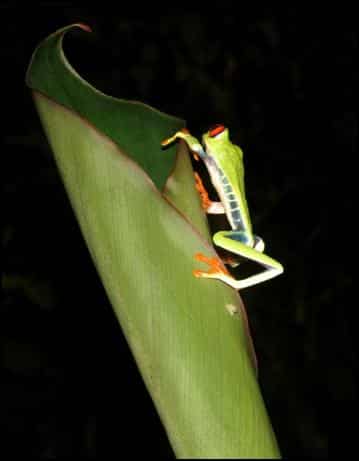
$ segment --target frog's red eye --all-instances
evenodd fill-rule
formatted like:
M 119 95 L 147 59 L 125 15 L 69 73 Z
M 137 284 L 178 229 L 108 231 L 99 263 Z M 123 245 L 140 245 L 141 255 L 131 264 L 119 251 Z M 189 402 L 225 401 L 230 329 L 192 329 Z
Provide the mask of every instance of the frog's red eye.
M 220 124 L 218 124 L 210 128 L 209 132 L 209 136 L 212 137 L 214 137 L 221 133 L 225 130 L 225 126 Z

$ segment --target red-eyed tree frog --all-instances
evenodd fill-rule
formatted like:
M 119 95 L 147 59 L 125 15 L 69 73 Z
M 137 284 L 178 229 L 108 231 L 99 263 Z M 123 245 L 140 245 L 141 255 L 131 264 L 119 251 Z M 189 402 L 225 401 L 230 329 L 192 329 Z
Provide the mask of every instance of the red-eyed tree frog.
M 162 146 L 166 146 L 178 139 L 184 140 L 197 160 L 202 159 L 209 173 L 211 181 L 219 196 L 221 202 L 214 202 L 210 200 L 199 176 L 195 172 L 196 186 L 201 196 L 202 206 L 208 214 L 226 214 L 232 230 L 220 231 L 214 234 L 213 241 L 216 245 L 234 254 L 256 262 L 263 266 L 265 270 L 259 273 L 240 280 L 235 279 L 227 270 L 220 259 L 205 256 L 201 252 L 195 255 L 196 259 L 210 265 L 209 271 L 196 270 L 192 273 L 197 277 L 202 277 L 218 279 L 226 283 L 235 289 L 242 289 L 262 282 L 277 276 L 283 272 L 283 267 L 280 263 L 263 253 L 265 245 L 261 238 L 253 234 L 251 222 L 245 194 L 243 153 L 239 146 L 232 143 L 229 138 L 228 129 L 222 125 L 216 125 L 203 135 L 202 144 L 185 129 L 177 132 L 172 136 L 162 142 Z M 232 259 L 222 261 L 233 266 L 238 264 Z

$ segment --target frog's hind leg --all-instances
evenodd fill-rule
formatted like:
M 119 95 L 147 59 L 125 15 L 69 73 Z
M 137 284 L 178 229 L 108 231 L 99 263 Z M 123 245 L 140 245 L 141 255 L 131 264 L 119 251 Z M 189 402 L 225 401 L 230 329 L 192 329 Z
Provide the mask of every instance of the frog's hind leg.
M 195 255 L 196 259 L 210 265 L 210 270 L 206 272 L 199 270 L 194 270 L 194 275 L 197 277 L 212 278 L 220 280 L 236 289 L 242 289 L 262 282 L 270 279 L 278 275 L 283 272 L 283 267 L 279 262 L 262 253 L 264 249 L 264 243 L 260 238 L 254 239 L 254 247 L 248 245 L 248 238 L 244 232 L 238 231 L 220 231 L 214 235 L 213 240 L 216 245 L 234 254 L 253 261 L 263 266 L 266 270 L 241 280 L 238 280 L 231 276 L 228 271 L 224 268 L 222 261 L 217 258 L 210 258 L 200 253 Z
M 228 265 L 233 268 L 237 267 L 241 264 L 240 257 L 231 255 L 229 254 L 224 255 L 226 256 L 221 256 L 221 258 L 224 263 L 224 264 Z M 254 237 L 254 241 L 253 248 L 258 251 L 262 253 L 263 253 L 265 246 L 264 242 L 261 237 L 255 235 Z
M 254 237 L 254 243 L 253 248 L 261 253 L 263 253 L 265 248 L 265 244 L 262 238 L 256 235 Z
M 240 289 L 254 285 L 270 279 L 278 275 L 283 272 L 283 268 L 281 264 L 263 253 L 264 249 L 264 243 L 258 236 L 254 241 L 254 247 L 250 246 L 247 235 L 243 232 L 239 231 L 220 231 L 214 235 L 213 240 L 216 245 L 235 254 L 258 263 L 264 267 L 264 271 L 241 280 L 237 280 L 230 276 L 224 277 L 225 276 L 217 277 L 236 289 Z
M 238 255 L 241 254 L 230 250 L 229 251 L 232 254 L 227 254 L 220 258 L 212 257 L 208 257 L 200 253 L 195 254 L 195 259 L 209 265 L 209 271 L 195 270 L 193 272 L 194 276 L 199 277 L 208 278 L 212 278 L 220 280 L 232 286 L 234 281 L 236 281 L 231 275 L 225 267 L 224 264 L 228 265 L 232 267 L 236 267 L 240 264 Z M 227 236 L 228 234 L 228 238 L 244 241 L 247 240 L 245 232 L 235 231 L 225 231 L 221 233 Z M 226 247 L 223 245 L 217 245 L 228 251 Z M 214 236 L 221 234 L 219 232 Z

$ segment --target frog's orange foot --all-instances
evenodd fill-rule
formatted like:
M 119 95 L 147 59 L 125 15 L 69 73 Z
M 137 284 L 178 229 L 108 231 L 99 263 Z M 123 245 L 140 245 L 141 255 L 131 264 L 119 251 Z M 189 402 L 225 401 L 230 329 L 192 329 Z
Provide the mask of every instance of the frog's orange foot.
M 229 276 L 230 275 L 223 265 L 222 261 L 218 258 L 214 257 L 208 257 L 200 253 L 196 253 L 194 256 L 197 260 L 209 265 L 209 271 L 195 270 L 193 272 L 194 277 L 200 277 L 215 278 L 219 275 L 225 275 Z
M 198 173 L 196 171 L 194 174 L 196 183 L 195 186 L 200 195 L 202 208 L 205 210 L 209 210 L 208 209 L 212 204 L 213 203 L 209 198 L 208 194 Z

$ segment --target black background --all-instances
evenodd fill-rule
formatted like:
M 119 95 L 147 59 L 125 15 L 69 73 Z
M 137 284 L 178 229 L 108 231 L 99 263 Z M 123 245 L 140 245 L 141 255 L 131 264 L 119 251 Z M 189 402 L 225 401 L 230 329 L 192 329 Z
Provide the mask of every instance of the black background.
M 101 91 L 121 98 L 141 100 L 187 121 L 187 125 L 197 137 L 213 123 L 223 122 L 229 127 L 233 141 L 241 145 L 245 154 L 247 195 L 256 232 L 267 242 L 268 253 L 283 263 L 286 273 L 271 282 L 243 291 L 259 362 L 259 382 L 283 456 L 327 457 L 328 409 L 333 399 L 348 407 L 357 398 L 353 378 L 355 359 L 352 343 L 354 329 L 344 302 L 353 283 L 353 273 L 340 255 L 349 255 L 347 230 L 353 212 L 352 181 L 348 166 L 356 145 L 356 118 L 354 98 L 354 51 L 356 40 L 350 12 L 284 6 L 235 10 L 231 3 L 194 9 L 176 7 L 155 11 L 138 6 L 134 11 L 76 8 L 61 2 L 54 7 L 22 8 L 2 7 L 3 136 L 2 165 L 4 204 L 2 211 L 3 301 L 0 314 L 2 383 L 0 420 L 3 452 L 43 457 L 78 456 L 88 457 L 124 454 L 173 457 L 167 438 L 98 278 L 66 196 L 24 79 L 32 52 L 40 41 L 60 27 L 79 21 L 89 24 L 94 33 L 72 32 L 65 37 L 64 47 L 67 57 L 79 73 Z

